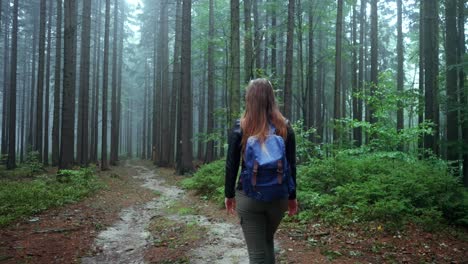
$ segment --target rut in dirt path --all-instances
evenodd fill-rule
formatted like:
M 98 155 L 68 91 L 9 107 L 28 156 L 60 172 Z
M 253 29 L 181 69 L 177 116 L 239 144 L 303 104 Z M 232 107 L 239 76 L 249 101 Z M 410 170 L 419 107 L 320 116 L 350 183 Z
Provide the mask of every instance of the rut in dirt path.
M 82 264 L 107 263 L 145 263 L 144 258 L 145 250 L 151 246 L 152 237 L 147 228 L 152 218 L 162 216 L 179 223 L 191 223 L 195 222 L 199 225 L 206 228 L 208 233 L 203 244 L 198 248 L 194 248 L 189 254 L 190 263 L 230 263 L 248 263 L 247 253 L 243 240 L 242 233 L 239 226 L 216 221 L 200 215 L 183 215 L 165 213 L 163 209 L 175 201 L 184 198 L 184 191 L 174 186 L 168 185 L 159 177 L 156 171 L 143 166 L 131 166 L 139 172 L 133 178 L 144 181 L 142 186 L 162 194 L 158 197 L 143 205 L 136 205 L 122 210 L 118 221 L 99 234 L 95 242 L 95 252 L 99 252 L 94 256 L 82 258 Z

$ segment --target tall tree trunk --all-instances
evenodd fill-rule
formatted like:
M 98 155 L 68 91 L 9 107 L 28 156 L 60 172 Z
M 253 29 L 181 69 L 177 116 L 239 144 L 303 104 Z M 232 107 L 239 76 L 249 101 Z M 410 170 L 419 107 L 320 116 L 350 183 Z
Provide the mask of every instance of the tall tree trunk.
M 144 83 L 144 96 L 143 100 L 144 100 L 143 104 L 143 108 L 142 133 L 142 146 L 141 157 L 144 161 L 147 157 L 146 157 L 147 133 L 146 135 L 147 129 L 147 112 L 148 92 L 148 64 L 149 63 L 145 62 Z
M 17 47 L 18 25 L 18 0 L 14 0 L 13 12 L 12 17 L 13 22 L 12 25 L 11 48 L 10 65 L 10 80 L 9 103 L 9 123 L 8 152 L 7 169 L 14 169 L 16 166 L 16 151 L 15 147 L 16 139 L 16 95 L 17 73 Z
M 192 4 L 191 0 L 183 0 L 182 11 L 182 35 L 181 58 L 181 71 L 182 75 L 181 82 L 181 89 L 182 109 L 180 117 L 182 121 L 181 126 L 182 135 L 181 136 L 182 147 L 181 152 L 181 166 L 178 172 L 180 175 L 193 170 L 193 165 L 192 161 L 193 157 L 193 148 L 191 140 L 192 138 L 192 104 L 191 81 L 191 8 Z
M 366 0 L 360 0 L 360 20 L 359 49 L 359 63 L 358 86 L 359 92 L 363 92 L 365 88 L 365 72 L 364 47 L 366 23 Z M 357 101 L 357 121 L 363 121 L 363 101 L 360 96 Z M 356 133 L 355 137 L 357 146 L 361 146 L 363 142 L 362 128 L 359 127 L 356 129 Z
M 341 59 L 342 47 L 342 34 L 343 12 L 343 0 L 338 0 L 337 12 L 336 29 L 336 43 L 335 66 L 335 74 L 334 97 L 334 111 L 335 127 L 333 135 L 333 142 L 336 143 L 340 142 L 341 138 L 339 134 L 338 124 L 337 120 L 341 118 L 341 112 L 340 114 L 341 106 L 341 102 L 340 98 L 341 90 L 342 58 Z
M 43 161 L 44 165 L 49 165 L 49 120 L 50 115 L 49 111 L 50 111 L 49 107 L 50 93 L 50 79 L 51 57 L 51 47 L 52 41 L 51 34 L 52 16 L 53 18 L 52 11 L 53 6 L 51 1 L 50 1 L 48 10 L 48 14 L 47 39 L 47 57 L 46 61 L 47 65 L 46 70 L 46 79 L 45 77 L 46 83 L 45 101 L 44 122 L 44 134 Z
M 419 60 L 418 64 L 419 70 L 419 81 L 418 90 L 419 94 L 418 103 L 418 124 L 422 124 L 424 121 L 425 104 L 424 91 L 424 82 L 425 84 L 424 75 L 424 69 L 425 71 L 424 62 L 424 38 L 425 40 L 424 33 L 425 28 L 424 25 L 424 0 L 421 0 L 420 3 L 419 26 L 419 43 L 418 48 L 419 52 Z M 424 139 L 420 139 L 418 142 L 418 147 L 423 150 L 424 147 Z
M 238 117 L 240 113 L 240 46 L 239 17 L 239 0 L 230 0 L 231 14 L 231 34 L 230 38 L 231 42 L 229 54 L 230 54 L 230 66 L 229 91 L 229 126 L 231 126 Z
M 458 148 L 459 144 L 459 137 L 458 132 L 460 127 L 458 113 L 458 82 L 457 69 L 455 66 L 457 63 L 457 50 L 458 46 L 457 39 L 457 0 L 445 0 L 445 10 L 446 28 L 445 32 L 446 36 L 445 41 L 446 67 L 446 80 L 447 102 L 447 156 L 448 160 L 458 160 L 460 152 Z
M 215 30 L 214 25 L 214 0 L 209 0 L 209 29 L 208 36 L 209 34 L 208 47 L 208 62 L 207 68 L 208 80 L 207 87 L 208 85 L 207 120 L 207 134 L 210 135 L 214 132 L 214 116 L 215 82 L 214 47 Z M 214 160 L 214 140 L 209 140 L 206 144 L 206 151 L 205 162 L 210 162 Z
M 254 42 L 255 62 L 255 66 L 253 70 L 254 72 L 254 76 L 258 76 L 258 70 L 262 68 L 261 61 L 262 49 L 261 51 L 262 36 L 261 34 L 262 30 L 262 26 L 260 23 L 260 19 L 258 9 L 258 1 L 253 1 L 252 3 L 254 22 Z
M 40 15 L 39 38 L 39 52 L 38 63 L 37 82 L 36 121 L 36 137 L 34 146 L 34 150 L 38 152 L 39 160 L 42 161 L 43 149 L 43 124 L 44 88 L 44 80 L 45 58 L 45 51 L 46 29 L 46 0 L 41 0 L 40 5 Z
M 284 98 L 284 113 L 287 118 L 292 118 L 292 84 L 293 72 L 292 74 L 293 66 L 293 52 L 294 30 L 294 18 L 295 0 L 289 0 L 288 5 L 288 21 L 286 52 L 286 66 L 285 75 Z
M 468 91 L 465 86 L 465 80 L 466 74 L 464 70 L 460 70 L 458 74 L 459 74 L 459 90 L 463 92 L 460 97 L 461 104 L 463 109 L 464 109 L 463 113 L 465 117 L 462 124 L 462 131 L 463 143 L 465 147 L 468 146 L 468 118 L 466 118 L 468 115 Z M 460 64 L 462 62 L 465 56 L 466 51 L 465 44 L 465 32 L 464 30 L 466 18 L 465 17 L 465 0 L 458 0 L 458 14 L 457 18 L 458 26 L 458 52 L 457 56 Z M 463 161 L 463 182 L 465 187 L 468 187 L 468 151 L 465 150 L 462 157 Z
M 108 82 L 108 75 L 109 53 L 109 41 L 110 9 L 110 0 L 106 0 L 105 18 L 104 51 L 103 67 L 102 104 L 102 124 L 101 161 L 101 170 L 108 170 L 107 151 L 107 104 Z
M 26 91 L 28 76 L 28 69 L 29 71 L 27 56 L 25 56 L 23 68 L 24 72 L 23 77 L 22 91 L 21 110 L 20 141 L 20 163 L 24 163 L 25 144 L 25 140 L 24 136 L 25 130 L 25 121 L 27 112 L 26 109 Z
M 9 124 L 8 117 L 9 106 L 8 94 L 10 89 L 8 79 L 9 81 L 9 70 L 8 72 L 9 61 L 9 17 L 6 17 L 4 24 L 5 28 L 4 39 L 4 54 L 3 68 L 4 66 L 3 73 L 3 89 L 2 112 L 2 129 L 1 152 L 2 155 L 6 155 L 8 152 L 8 134 L 9 130 L 8 128 Z M 9 6 L 8 4 L 7 9 L 5 13 L 8 13 Z
M 124 37 L 125 12 L 125 2 L 121 2 L 121 15 L 120 24 L 119 28 L 120 32 L 118 55 L 118 70 L 117 77 L 118 75 L 117 84 L 117 100 L 116 105 L 117 103 L 117 142 L 121 137 L 121 130 L 122 124 L 121 120 L 122 112 L 122 77 L 123 59 Z M 119 154 L 117 150 L 117 159 Z
M 56 25 L 56 40 L 55 55 L 54 94 L 54 110 L 53 117 L 52 140 L 52 165 L 54 166 L 58 165 L 59 161 L 60 145 L 60 102 L 61 86 L 62 46 L 62 0 L 57 0 L 56 5 L 57 18 Z
M 35 126 L 34 119 L 35 121 L 34 115 L 35 103 L 36 71 L 36 57 L 37 39 L 37 35 L 38 28 L 37 17 L 35 17 L 33 21 L 34 21 L 32 43 L 33 48 L 32 53 L 32 63 L 31 76 L 32 74 L 31 83 L 31 90 L 29 110 L 29 122 L 27 132 L 28 130 L 27 144 L 32 150 L 35 145 L 35 130 L 36 132 Z M 37 14 L 37 11 L 33 11 L 34 14 Z
M 244 38 L 244 64 L 245 76 L 244 83 L 248 83 L 253 77 L 253 67 L 254 59 L 253 55 L 252 38 L 252 29 L 251 14 L 252 4 L 251 0 L 244 0 L 244 27 L 245 31 Z
M 83 4 L 82 19 L 81 46 L 80 73 L 80 77 L 78 119 L 77 151 L 77 163 L 83 166 L 87 166 L 89 162 L 88 156 L 89 136 L 88 137 L 89 125 L 88 119 L 89 115 L 89 98 L 90 54 L 90 43 L 91 36 L 90 32 L 91 24 L 91 0 L 84 0 Z
M 309 27 L 308 32 L 308 49 L 307 72 L 306 87 L 304 105 L 303 103 L 304 111 L 304 121 L 306 128 L 310 128 L 314 126 L 315 112 L 315 99 L 314 97 L 315 93 L 314 72 L 314 68 L 315 64 L 314 59 L 314 31 L 315 27 L 314 18 L 313 1 L 309 1 L 308 18 L 308 23 Z
M 182 122 L 180 117 L 181 111 L 180 82 L 181 84 L 181 65 L 180 56 L 182 40 L 182 19 L 181 0 L 176 0 L 175 35 L 174 51 L 173 52 L 174 56 L 172 82 L 172 90 L 174 95 L 171 110 L 171 119 L 175 120 L 174 125 L 172 131 L 176 130 L 175 137 L 171 141 L 173 144 L 175 139 L 175 148 L 172 148 L 171 156 L 173 159 L 175 155 L 175 164 L 178 171 L 181 165 L 181 150 L 182 146 L 180 142 L 181 142 L 181 122 Z
M 270 0 L 271 16 L 271 27 L 272 31 L 271 34 L 271 40 L 270 44 L 271 48 L 271 76 L 276 77 L 277 65 L 277 37 L 276 39 L 277 33 L 277 13 L 276 15 L 277 4 L 276 0 Z
M 75 93 L 76 65 L 76 30 L 77 26 L 76 17 L 76 2 L 73 0 L 69 0 L 64 2 L 64 16 L 65 20 L 64 35 L 64 60 L 63 79 L 62 112 L 62 116 L 61 137 L 59 167 L 61 169 L 68 169 L 72 167 L 74 159 L 74 143 L 75 135 L 74 131 L 75 117 Z
M 378 21 L 377 6 L 378 0 L 372 0 L 371 3 L 371 34 L 370 32 L 371 38 L 371 79 L 370 96 L 374 98 L 375 94 L 378 84 Z M 369 109 L 369 113 L 370 123 L 374 123 L 377 121 L 375 115 L 375 107 L 370 102 Z
M 352 116 L 353 120 L 359 120 L 358 97 L 356 94 L 359 92 L 358 69 L 358 54 L 357 31 L 357 3 L 354 2 L 352 12 L 352 93 L 353 91 L 352 100 Z M 357 127 L 353 129 L 353 135 L 352 139 L 355 146 L 359 146 L 358 141 L 359 136 L 360 138 L 359 132 Z
M 439 115 L 438 92 L 438 42 L 438 28 L 439 24 L 438 19 L 438 7 L 439 1 L 433 0 L 426 0 L 424 4 L 424 55 L 425 77 L 425 120 L 434 122 L 434 135 L 425 135 L 425 148 L 432 150 L 435 155 L 439 153 L 438 145 L 439 131 L 438 124 L 439 126 Z
M 404 57 L 403 43 L 402 22 L 402 0 L 397 0 L 397 65 L 398 63 L 397 70 L 397 91 L 402 95 L 404 88 L 404 73 L 403 69 Z M 399 131 L 404 128 L 404 113 L 403 106 L 399 103 L 397 114 L 397 130 Z M 401 151 L 403 148 L 403 146 L 400 146 Z
M 95 58 L 97 55 L 95 66 L 94 77 L 93 92 L 93 108 L 92 115 L 93 117 L 91 134 L 92 138 L 90 146 L 91 146 L 90 156 L 90 160 L 96 164 L 98 160 L 98 128 L 99 106 L 99 84 L 101 51 L 101 19 L 102 21 L 101 14 L 102 0 L 99 0 L 97 11 L 96 9 L 97 30 L 95 38 L 95 47 L 96 45 L 95 54 Z
M 170 146 L 169 138 L 170 134 L 169 128 L 169 118 L 167 114 L 169 107 L 169 63 L 168 30 L 168 0 L 161 1 L 160 29 L 160 50 L 161 54 L 159 63 L 160 67 L 161 79 L 160 85 L 161 97 L 161 109 L 160 113 L 161 123 L 160 131 L 161 137 L 159 164 L 158 165 L 163 167 L 169 165 L 169 158 L 167 154 L 169 150 Z
M 110 157 L 110 165 L 117 165 L 118 155 L 118 151 L 119 139 L 117 138 L 119 127 L 118 128 L 117 117 L 118 113 L 117 112 L 117 52 L 118 38 L 117 34 L 118 30 L 118 23 L 119 19 L 118 10 L 119 0 L 115 0 L 114 7 L 114 14 L 113 37 L 112 65 L 112 81 L 111 88 L 112 86 L 111 105 L 111 134 Z

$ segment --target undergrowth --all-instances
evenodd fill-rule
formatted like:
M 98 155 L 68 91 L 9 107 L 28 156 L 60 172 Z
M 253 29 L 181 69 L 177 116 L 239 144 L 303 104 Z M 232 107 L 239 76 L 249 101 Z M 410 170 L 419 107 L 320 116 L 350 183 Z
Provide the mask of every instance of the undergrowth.
M 103 186 L 101 182 L 95 176 L 92 168 L 84 168 L 79 170 L 61 170 L 55 177 L 48 175 L 37 176 L 32 180 L 27 181 L 7 180 L 0 180 L 0 226 L 5 226 L 19 218 L 29 216 L 49 208 L 75 202 Z
M 298 198 L 300 205 L 300 213 L 297 218 L 304 223 L 314 219 L 319 219 L 327 223 L 343 225 L 373 221 L 383 223 L 388 229 L 402 229 L 406 223 L 410 222 L 418 224 L 427 229 L 433 229 L 443 224 L 454 224 L 468 227 L 468 192 L 460 183 L 459 179 L 450 174 L 445 162 L 438 160 L 419 160 L 401 152 L 388 152 L 358 153 L 344 151 L 334 157 L 319 159 L 313 159 L 298 166 L 297 178 L 298 186 Z M 190 178 L 185 179 L 182 183 L 183 187 L 196 190 L 202 197 L 213 200 L 222 205 L 224 198 L 224 160 L 219 160 L 203 166 Z

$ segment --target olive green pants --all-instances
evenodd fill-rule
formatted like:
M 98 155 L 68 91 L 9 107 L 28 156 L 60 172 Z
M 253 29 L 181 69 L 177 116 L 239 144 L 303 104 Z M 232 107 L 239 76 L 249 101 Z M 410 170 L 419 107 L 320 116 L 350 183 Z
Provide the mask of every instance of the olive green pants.
M 271 264 L 275 263 L 274 243 L 274 235 L 281 221 L 288 206 L 288 202 L 287 199 L 268 202 L 259 201 L 248 197 L 241 191 L 236 191 L 236 207 L 240 222 L 246 242 L 249 256 L 249 260 L 251 264 L 263 263 L 267 264 Z

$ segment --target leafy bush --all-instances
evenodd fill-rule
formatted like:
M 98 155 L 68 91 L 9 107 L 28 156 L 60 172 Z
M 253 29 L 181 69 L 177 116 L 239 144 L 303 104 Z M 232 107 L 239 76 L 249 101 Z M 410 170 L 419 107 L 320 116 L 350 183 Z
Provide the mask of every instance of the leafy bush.
M 376 221 L 385 222 L 392 226 L 397 228 L 409 221 L 417 222 L 427 226 L 434 226 L 444 221 L 464 225 L 468 225 L 468 191 L 460 184 L 460 180 L 448 173 L 447 167 L 442 161 L 420 161 L 400 152 L 381 152 L 372 154 L 352 155 L 346 153 L 322 160 L 315 160 L 298 168 L 298 195 L 304 214 L 310 217 L 319 217 L 326 221 L 344 224 L 355 222 L 370 221 Z
M 48 177 L 41 177 L 31 181 L 0 181 L 0 226 L 4 226 L 21 217 L 25 217 L 44 210 L 48 208 L 78 201 L 90 193 L 102 187 L 102 185 L 94 175 L 92 168 L 84 168 L 76 171 L 70 170 L 61 170 L 58 175 L 66 175 L 67 181 L 59 181 L 56 179 Z
M 223 158 L 222 160 L 218 160 L 202 166 L 200 168 L 193 176 L 182 181 L 182 187 L 188 189 L 196 190 L 198 194 L 215 201 L 220 204 L 223 204 L 224 200 L 224 185 L 225 165 L 225 161 Z

